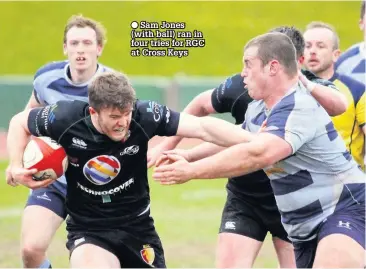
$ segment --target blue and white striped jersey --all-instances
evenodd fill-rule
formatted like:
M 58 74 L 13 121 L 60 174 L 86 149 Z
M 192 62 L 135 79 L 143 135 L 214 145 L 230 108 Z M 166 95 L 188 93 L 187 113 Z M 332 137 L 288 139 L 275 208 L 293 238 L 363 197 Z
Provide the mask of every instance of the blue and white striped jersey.
M 356 44 L 351 47 L 345 52 L 341 55 L 336 63 L 335 68 L 337 74 L 350 77 L 355 80 L 362 84 L 365 89 L 366 81 L 366 55 L 365 42 L 360 43 Z
M 365 203 L 365 176 L 347 150 L 343 141 L 334 128 L 331 118 L 312 96 L 302 89 L 303 85 L 299 83 L 268 112 L 263 101 L 254 101 L 249 105 L 246 115 L 244 129 L 256 133 L 265 119 L 267 119 L 266 131 L 283 139 L 291 145 L 293 154 L 287 158 L 271 166 L 264 169 L 270 179 L 278 207 L 282 217 L 282 222 L 291 240 L 296 241 L 307 241 L 316 237 L 316 228 L 334 212 L 341 210 L 346 210 L 350 206 L 356 203 Z

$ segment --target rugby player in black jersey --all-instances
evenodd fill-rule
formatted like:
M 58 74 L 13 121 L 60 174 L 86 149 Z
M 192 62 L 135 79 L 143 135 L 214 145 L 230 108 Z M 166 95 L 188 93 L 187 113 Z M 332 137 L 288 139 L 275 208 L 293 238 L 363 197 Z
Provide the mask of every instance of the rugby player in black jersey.
M 106 72 L 96 76 L 88 86 L 89 104 L 81 101 L 60 101 L 52 105 L 24 111 L 14 116 L 10 122 L 7 143 L 11 166 L 11 176 L 16 182 L 33 189 L 49 185 L 50 179 L 42 182 L 32 180 L 31 174 L 35 173 L 35 169 L 29 170 L 22 167 L 22 156 L 30 136 L 48 136 L 63 146 L 69 158 L 69 164 L 66 172 L 67 186 L 66 206 L 69 217 L 67 221 L 68 240 L 66 245 L 70 252 L 70 266 L 75 268 L 96 267 L 104 268 L 133 267 L 166 267 L 163 249 L 154 225 L 154 221 L 150 214 L 150 199 L 147 172 L 147 158 L 148 142 L 154 135 L 167 136 L 179 135 L 198 138 L 224 146 L 228 146 L 248 141 L 252 135 L 244 133 L 241 128 L 225 121 L 213 118 L 204 119 L 173 111 L 168 108 L 153 101 L 136 101 L 135 92 L 126 76 L 120 73 Z M 225 139 L 225 131 L 230 131 L 231 137 Z

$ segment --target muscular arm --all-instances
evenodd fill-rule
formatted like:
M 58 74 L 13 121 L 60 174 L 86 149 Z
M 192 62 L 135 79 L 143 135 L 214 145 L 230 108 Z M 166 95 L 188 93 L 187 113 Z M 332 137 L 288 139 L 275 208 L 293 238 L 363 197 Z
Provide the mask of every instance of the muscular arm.
M 345 112 L 348 106 L 347 98 L 340 92 L 339 92 L 331 82 L 323 80 L 317 78 L 312 74 L 308 76 L 313 79 L 311 81 L 302 73 L 300 73 L 299 77 L 301 81 L 310 93 L 317 101 L 327 112 L 331 116 L 336 116 L 341 114 Z M 326 85 L 328 86 L 322 85 L 321 81 L 322 82 L 327 82 Z
M 272 111 L 272 112 L 265 122 L 266 126 L 260 133 L 253 134 L 250 141 L 246 143 L 239 143 L 228 148 L 212 156 L 190 163 L 180 157 L 173 154 L 167 156 L 173 162 L 157 167 L 153 176 L 155 180 L 159 181 L 163 184 L 180 184 L 186 182 L 191 179 L 208 178 L 220 178 L 233 177 L 253 172 L 268 167 L 282 160 L 295 153 L 301 146 L 310 141 L 316 134 L 317 126 L 314 122 L 314 118 L 310 116 L 319 110 L 319 106 L 314 99 L 307 95 L 303 95 L 296 104 L 298 106 L 294 109 L 294 103 L 290 101 L 284 102 L 280 102 Z M 250 115 L 249 120 L 253 117 L 257 117 L 257 114 Z
M 345 112 L 348 106 L 347 100 L 345 96 L 340 92 L 333 89 L 329 87 L 316 83 L 314 88 L 311 92 L 311 94 L 327 112 L 330 116 L 336 116 L 341 114 Z
M 214 155 L 192 163 L 192 167 L 195 172 L 194 178 L 204 179 L 217 178 L 225 178 L 243 175 L 262 169 L 275 163 L 291 155 L 292 151 L 291 145 L 281 138 L 272 134 L 265 133 L 259 134 L 257 138 L 248 143 L 242 143 L 228 148 Z M 214 164 L 221 164 L 219 165 L 212 165 Z
M 202 143 L 199 145 L 190 149 L 186 150 L 189 162 L 193 162 L 207 157 L 215 154 L 225 149 L 227 147 L 222 147 L 211 143 L 205 142 L 206 143 Z
M 161 184 L 180 184 L 192 179 L 202 179 L 225 178 L 238 176 L 259 170 L 269 166 L 291 155 L 296 149 L 283 139 L 276 135 L 268 133 L 260 133 L 258 137 L 247 143 L 241 143 L 228 148 L 212 156 L 202 159 L 198 161 L 189 163 L 185 160 L 175 155 L 168 155 L 169 159 L 175 161 L 171 164 L 163 165 L 156 168 L 153 175 L 154 179 L 161 182 Z
M 242 129 L 241 126 L 235 125 L 224 120 L 219 119 L 211 117 L 196 117 L 185 113 L 181 113 L 180 116 L 179 127 L 178 125 L 177 135 L 185 137 L 194 138 L 198 138 L 204 140 L 204 141 L 213 143 L 217 145 L 226 147 L 234 145 L 239 143 L 248 142 L 252 140 L 256 135 Z

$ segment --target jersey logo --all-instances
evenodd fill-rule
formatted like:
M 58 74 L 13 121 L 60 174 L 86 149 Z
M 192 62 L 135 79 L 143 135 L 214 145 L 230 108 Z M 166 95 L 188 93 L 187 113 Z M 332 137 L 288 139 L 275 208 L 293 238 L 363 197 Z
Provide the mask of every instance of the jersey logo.
M 143 245 L 143 249 L 140 252 L 142 258 L 147 264 L 152 265 L 155 259 L 155 254 L 154 250 L 151 246 L 147 244 L 148 245 Z
M 45 129 L 47 132 L 50 123 L 52 123 L 55 119 L 55 113 L 54 113 L 57 107 L 57 106 L 55 103 L 54 105 L 48 106 L 46 106 L 43 110 L 41 114 L 41 118 L 44 122 Z
M 86 149 L 87 147 L 87 145 L 85 141 L 79 138 L 73 137 L 72 140 L 72 146 L 79 148 Z
M 153 114 L 154 121 L 157 122 L 161 119 L 161 116 L 163 112 L 163 110 L 162 106 L 157 103 L 153 101 L 150 101 L 149 103 L 149 107 L 145 110 L 148 112 Z
M 225 81 L 225 86 L 222 88 L 226 89 L 231 87 L 232 83 L 232 78 L 231 77 L 229 78 Z
M 83 172 L 86 178 L 92 183 L 96 185 L 104 185 L 108 183 L 114 179 L 119 173 L 121 168 L 121 165 L 117 158 L 113 156 L 105 155 L 101 155 L 91 159 L 85 164 L 83 168 Z
M 227 221 L 225 224 L 225 229 L 235 230 L 236 228 L 236 222 L 232 221 Z
M 339 221 L 338 225 L 337 226 L 337 227 L 344 228 L 351 230 L 352 230 L 351 227 L 350 222 L 347 222 Z
M 127 155 L 133 155 L 137 154 L 139 150 L 139 146 L 135 145 L 128 147 L 123 150 L 124 151 L 120 153 L 120 156 Z

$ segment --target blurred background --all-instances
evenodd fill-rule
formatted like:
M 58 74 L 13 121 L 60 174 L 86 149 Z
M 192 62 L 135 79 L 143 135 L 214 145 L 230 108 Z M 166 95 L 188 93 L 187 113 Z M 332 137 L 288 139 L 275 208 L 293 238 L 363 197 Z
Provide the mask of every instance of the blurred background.
M 63 42 L 63 29 L 68 17 L 80 13 L 103 23 L 107 30 L 107 42 L 100 62 L 129 75 L 140 99 L 150 99 L 167 104 L 173 109 L 180 111 L 194 96 L 203 91 L 217 86 L 228 76 L 241 71 L 243 47 L 248 40 L 273 28 L 282 25 L 292 25 L 302 29 L 310 22 L 316 20 L 332 24 L 339 33 L 342 51 L 362 39 L 362 34 L 358 27 L 360 5 L 358 1 L 333 2 L 329 1 L 305 2 L 298 1 L 272 2 L 139 2 L 0 2 L 0 52 L 2 65 L 0 65 L 0 156 L 1 160 L 0 165 L 0 267 L 21 267 L 19 252 L 20 222 L 21 214 L 29 190 L 23 187 L 12 188 L 5 184 L 4 171 L 7 166 L 5 136 L 9 121 L 12 116 L 23 109 L 32 91 L 32 78 L 37 69 L 48 62 L 64 59 L 62 48 Z M 168 267 L 213 267 L 215 247 L 220 217 L 226 194 L 224 187 L 226 179 L 207 181 L 195 181 L 182 186 L 162 187 L 151 181 L 152 197 L 152 213 L 165 248 Z M 204 48 L 190 48 L 188 57 L 177 58 L 169 57 L 130 57 L 131 21 L 149 21 L 185 22 L 187 31 L 202 31 L 206 44 Z M 63 225 L 53 242 L 49 252 L 49 257 L 54 267 L 68 267 L 68 253 L 65 248 L 66 234 Z M 270 235 L 266 242 L 254 267 L 277 267 L 276 257 L 272 248 Z M 229 115 L 222 115 L 224 119 L 231 121 Z

